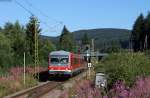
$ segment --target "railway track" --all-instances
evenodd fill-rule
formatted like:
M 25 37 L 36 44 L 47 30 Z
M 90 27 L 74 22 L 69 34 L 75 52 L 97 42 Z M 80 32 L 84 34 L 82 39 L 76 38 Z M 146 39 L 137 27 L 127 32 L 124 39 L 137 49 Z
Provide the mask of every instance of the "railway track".
M 71 79 L 71 80 L 60 82 L 53 81 L 49 81 L 40 85 L 30 88 L 26 90 L 21 91 L 11 95 L 4 97 L 5 98 L 42 98 L 42 96 L 43 96 L 54 89 L 68 82 L 69 81 L 75 81 L 72 79 L 85 77 L 85 72 L 83 72 L 79 74 L 80 75 L 75 76 L 72 78 Z
M 30 88 L 26 90 L 21 91 L 17 93 L 13 94 L 9 96 L 3 97 L 6 98 L 38 98 L 44 94 L 52 90 L 61 84 L 63 83 L 61 82 L 59 82 L 49 81 L 45 83 L 34 87 Z

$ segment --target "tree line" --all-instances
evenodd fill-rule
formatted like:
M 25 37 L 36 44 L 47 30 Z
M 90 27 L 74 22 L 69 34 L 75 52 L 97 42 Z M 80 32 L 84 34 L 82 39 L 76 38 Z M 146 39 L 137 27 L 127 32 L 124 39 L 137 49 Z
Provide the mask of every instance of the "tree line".
M 138 52 L 139 51 L 143 52 L 145 50 L 150 49 L 150 12 L 148 12 L 148 14 L 145 18 L 143 14 L 141 14 L 139 15 L 134 23 L 131 36 L 132 47 L 134 52 Z
M 22 66 L 23 64 L 23 55 L 25 51 L 26 55 L 26 64 L 31 65 L 35 64 L 34 63 L 35 45 L 35 33 L 37 34 L 39 38 L 38 39 L 39 57 L 40 65 L 47 65 L 48 61 L 48 54 L 52 51 L 56 50 L 60 50 L 71 51 L 77 53 L 86 50 L 81 50 L 82 46 L 91 45 L 91 40 L 86 32 L 84 34 L 81 39 L 81 43 L 78 43 L 74 38 L 73 33 L 68 30 L 66 26 L 64 26 L 60 36 L 59 37 L 59 43 L 55 44 L 53 43 L 48 39 L 44 39 L 41 34 L 42 29 L 40 28 L 40 24 L 37 17 L 33 16 L 32 15 L 29 19 L 28 23 L 25 25 L 21 25 L 18 20 L 14 23 L 10 22 L 5 23 L 3 27 L 0 27 L 0 68 L 8 68 L 14 66 Z
M 34 45 L 35 41 L 34 37 L 35 33 L 37 33 L 39 37 L 39 56 L 40 64 L 43 65 L 47 65 L 48 60 L 48 56 L 49 52 L 55 50 L 56 48 L 54 44 L 49 40 L 45 39 L 42 39 L 40 34 L 42 29 L 40 27 L 40 23 L 39 25 L 38 20 L 35 16 L 31 16 L 28 23 L 24 26 L 19 23 L 19 21 L 14 22 L 16 23 L 9 22 L 5 23 L 3 27 L 0 27 L 0 68 L 8 68 L 14 66 L 22 66 L 23 64 L 23 55 L 25 51 L 26 55 L 26 64 L 28 64 L 33 65 L 34 59 Z
M 61 33 L 59 40 L 59 44 L 58 49 L 60 50 L 71 51 L 75 53 L 78 53 L 82 51 L 83 46 L 90 45 L 91 43 L 91 41 L 88 35 L 86 34 L 88 33 L 84 33 L 84 34 L 81 39 L 81 41 L 76 41 L 74 38 L 74 37 L 73 33 L 68 30 L 66 26 L 65 25 Z M 82 43 L 79 43 L 80 42 Z
M 62 50 L 76 52 L 77 54 L 79 47 L 77 47 L 77 43 L 74 39 L 72 32 L 69 31 L 66 26 L 64 26 L 60 36 L 58 45 L 53 43 L 48 39 L 43 38 L 41 34 L 42 29 L 40 28 L 40 24 L 37 17 L 33 16 L 32 15 L 29 19 L 29 21 L 25 26 L 20 24 L 19 21 L 14 22 L 16 23 L 9 22 L 5 23 L 3 27 L 0 27 L 0 69 L 3 68 L 7 68 L 15 66 L 21 66 L 23 65 L 24 51 L 26 54 L 26 64 L 31 66 L 34 65 L 35 43 L 35 32 L 38 36 L 38 45 L 39 57 L 40 65 L 46 65 L 47 67 L 48 59 L 48 55 L 51 51 L 58 50 Z M 86 33 L 84 35 L 82 40 L 82 44 L 89 44 L 90 40 Z

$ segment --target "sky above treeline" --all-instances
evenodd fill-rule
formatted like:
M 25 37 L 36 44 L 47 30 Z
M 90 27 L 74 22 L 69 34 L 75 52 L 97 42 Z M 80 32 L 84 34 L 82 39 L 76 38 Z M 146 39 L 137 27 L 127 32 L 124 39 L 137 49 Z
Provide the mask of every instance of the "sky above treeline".
M 148 12 L 149 10 L 150 12 L 150 0 L 0 0 L 0 26 L 3 27 L 6 22 L 12 22 L 14 23 L 17 19 L 21 24 L 25 25 L 27 24 L 31 15 L 31 13 L 35 15 L 39 20 L 40 22 L 40 26 L 42 29 L 42 35 L 53 36 L 59 36 L 64 25 L 72 32 L 73 31 L 84 29 L 106 28 L 115 28 L 132 29 L 132 26 L 136 18 L 142 13 L 146 16 Z

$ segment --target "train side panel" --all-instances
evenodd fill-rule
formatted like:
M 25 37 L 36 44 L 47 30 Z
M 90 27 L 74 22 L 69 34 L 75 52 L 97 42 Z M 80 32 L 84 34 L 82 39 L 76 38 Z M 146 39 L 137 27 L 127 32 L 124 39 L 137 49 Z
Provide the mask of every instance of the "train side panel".
M 72 73 L 76 73 L 81 71 L 85 69 L 85 63 L 81 57 L 80 55 L 75 54 L 71 54 L 71 61 Z

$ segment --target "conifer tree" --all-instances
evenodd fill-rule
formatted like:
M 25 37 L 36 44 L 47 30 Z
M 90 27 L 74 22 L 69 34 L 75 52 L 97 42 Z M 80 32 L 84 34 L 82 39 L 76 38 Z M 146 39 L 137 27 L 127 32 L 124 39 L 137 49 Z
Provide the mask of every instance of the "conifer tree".
M 88 33 L 84 33 L 83 37 L 82 38 L 82 45 L 85 45 L 90 44 L 90 40 L 87 34 Z
M 26 26 L 26 47 L 28 47 L 28 49 L 26 49 L 30 52 L 29 53 L 32 57 L 33 59 L 34 57 L 35 43 L 35 34 L 36 32 L 38 37 L 39 36 L 41 31 L 41 29 L 39 27 L 38 19 L 34 16 L 32 15 L 30 18 L 29 22 Z
M 147 45 L 147 48 L 150 49 L 150 12 L 149 12 L 145 20 L 146 22 L 145 29 L 146 27 L 146 33 L 147 39 L 145 40 Z
M 143 51 L 144 47 L 145 38 L 146 34 L 145 27 L 145 21 L 142 13 L 136 20 L 133 26 L 133 28 L 131 38 L 133 44 L 133 48 L 135 52 L 139 51 Z
M 62 50 L 69 51 L 73 51 L 74 45 L 74 41 L 73 34 L 69 32 L 69 31 L 66 27 L 65 25 L 60 36 L 59 43 L 61 51 Z

